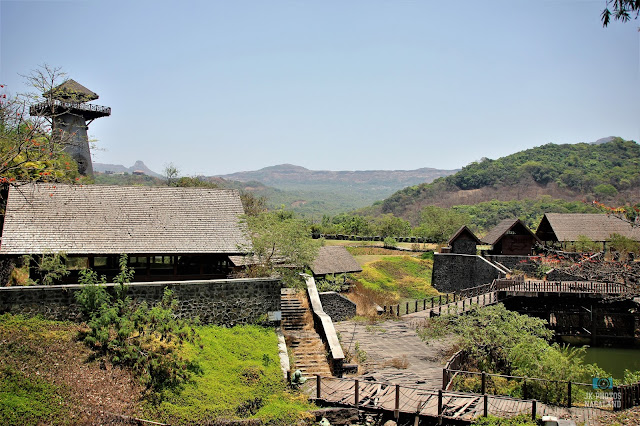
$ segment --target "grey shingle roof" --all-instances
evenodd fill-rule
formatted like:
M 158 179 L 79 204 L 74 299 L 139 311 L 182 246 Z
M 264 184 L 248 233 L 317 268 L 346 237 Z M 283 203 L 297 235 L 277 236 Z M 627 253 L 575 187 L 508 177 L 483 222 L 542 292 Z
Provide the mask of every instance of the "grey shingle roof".
M 602 214 L 576 214 L 546 213 L 544 216 L 535 234 L 540 238 L 546 240 L 551 240 L 550 236 L 555 235 L 556 239 L 561 242 L 570 241 L 577 241 L 579 236 L 583 235 L 594 241 L 605 241 L 609 238 L 611 234 L 616 233 L 640 242 L 640 227 L 634 227 L 624 220 L 612 215 Z
M 55 251 L 63 251 L 72 254 L 163 253 L 169 254 L 190 253 L 240 253 L 238 246 L 247 244 L 240 218 L 244 211 L 237 190 L 162 187 L 74 186 L 55 184 L 31 184 L 18 188 L 11 188 L 8 197 L 4 227 L 0 247 L 0 254 L 31 254 Z
M 363 270 L 353 256 L 342 246 L 326 246 L 320 248 L 318 253 L 311 267 L 314 275 L 338 274 L 343 273 L 361 272 Z
M 513 229 L 517 227 L 524 228 L 525 232 L 529 233 L 533 238 L 538 239 L 535 235 L 520 219 L 513 218 L 511 219 L 505 219 L 497 225 L 488 233 L 481 239 L 483 243 L 487 244 L 494 245 L 503 237 L 506 232 Z

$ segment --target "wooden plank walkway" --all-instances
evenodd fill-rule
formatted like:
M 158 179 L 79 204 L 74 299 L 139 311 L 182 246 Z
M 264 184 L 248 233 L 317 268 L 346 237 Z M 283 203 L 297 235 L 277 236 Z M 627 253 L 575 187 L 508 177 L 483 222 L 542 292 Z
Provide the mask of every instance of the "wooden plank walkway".
M 421 389 L 379 382 L 361 381 L 323 376 L 320 380 L 320 392 L 318 393 L 317 380 L 311 379 L 307 390 L 314 399 L 332 404 L 350 406 L 366 410 L 381 410 L 394 413 L 396 412 L 408 415 L 416 415 L 435 418 L 440 417 L 457 420 L 470 421 L 485 414 L 485 402 L 487 403 L 486 413 L 501 417 L 512 417 L 519 414 L 533 414 L 533 409 L 537 415 L 551 415 L 588 424 L 592 424 L 604 411 L 596 408 L 575 407 L 571 408 L 552 406 L 529 400 L 521 400 L 500 396 Z M 441 411 L 439 411 L 439 400 L 441 394 Z

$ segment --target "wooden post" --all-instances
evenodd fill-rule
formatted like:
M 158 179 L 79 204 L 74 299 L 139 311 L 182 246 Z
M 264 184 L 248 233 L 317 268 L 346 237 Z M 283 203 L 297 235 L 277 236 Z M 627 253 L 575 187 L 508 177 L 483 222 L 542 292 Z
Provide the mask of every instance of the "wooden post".
M 438 390 L 438 415 L 439 419 L 438 424 L 442 424 L 443 401 L 443 397 L 442 390 Z
M 396 384 L 395 387 L 395 404 L 394 415 L 396 419 L 396 421 L 399 417 L 400 399 L 400 386 Z
M 319 399 L 320 399 L 321 395 L 321 377 L 320 375 L 316 375 L 317 380 L 316 381 L 316 398 Z
M 413 312 L 418 312 L 418 301 L 416 298 L 415 303 L 415 311 Z
M 531 413 L 532 417 L 532 421 L 534 421 L 536 420 L 537 410 L 537 403 L 535 399 L 533 400 L 532 401 L 532 411 Z
M 354 404 L 357 409 L 359 405 L 359 380 L 357 379 L 355 379 L 355 387 L 354 400 Z
M 570 381 L 568 381 L 568 401 L 567 405 L 569 409 L 570 408 L 572 407 L 572 382 Z
M 406 302 L 406 312 L 404 313 L 408 314 L 409 312 L 409 302 Z
M 423 299 L 423 310 L 426 310 L 426 299 Z
M 449 302 L 449 295 L 447 292 L 446 297 L 446 304 L 450 303 Z
M 443 380 L 442 389 L 445 391 L 448 383 L 448 370 L 445 368 L 443 368 Z
M 439 306 L 443 305 L 442 304 L 442 295 L 439 295 Z
M 482 394 L 486 394 L 486 372 L 483 371 L 482 373 L 481 380 L 481 392 Z
M 431 297 L 431 308 L 434 308 L 434 299 L 435 301 L 434 297 Z
M 488 416 L 488 396 L 485 394 L 483 394 L 483 401 L 484 405 L 483 410 L 483 416 L 486 417 Z
M 397 305 L 397 310 L 396 310 L 398 318 L 400 315 L 400 304 Z
M 289 368 L 286 372 L 286 377 L 287 385 L 290 386 L 291 384 L 291 372 Z

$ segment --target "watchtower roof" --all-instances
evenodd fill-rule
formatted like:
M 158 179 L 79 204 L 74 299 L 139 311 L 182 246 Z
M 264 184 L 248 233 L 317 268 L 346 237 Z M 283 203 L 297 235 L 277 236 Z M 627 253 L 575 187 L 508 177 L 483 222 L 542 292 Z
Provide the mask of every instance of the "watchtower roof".
M 98 99 L 99 97 L 96 93 L 88 89 L 74 80 L 73 79 L 69 79 L 58 86 L 43 94 L 46 98 L 50 97 L 57 100 L 68 102 L 80 103 L 92 101 Z

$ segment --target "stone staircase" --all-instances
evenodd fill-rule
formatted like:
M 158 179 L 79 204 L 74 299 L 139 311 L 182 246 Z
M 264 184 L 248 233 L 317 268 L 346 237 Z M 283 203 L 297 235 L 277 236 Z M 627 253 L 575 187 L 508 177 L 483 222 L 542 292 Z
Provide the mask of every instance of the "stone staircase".
M 291 371 L 300 370 L 305 378 L 309 378 L 316 375 L 331 376 L 331 371 L 327 360 L 325 347 L 320 337 L 315 331 L 313 325 L 313 317 L 304 293 L 298 294 L 295 289 L 284 288 L 281 292 L 282 329 L 286 340 L 287 346 L 291 351 L 292 358 L 291 363 Z

